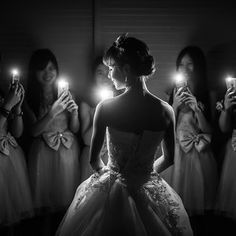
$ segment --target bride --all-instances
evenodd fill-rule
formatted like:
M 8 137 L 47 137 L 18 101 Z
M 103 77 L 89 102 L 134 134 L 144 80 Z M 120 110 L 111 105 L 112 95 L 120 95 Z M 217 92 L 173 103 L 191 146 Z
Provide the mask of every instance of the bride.
M 135 38 L 121 34 L 104 55 L 103 61 L 109 68 L 109 77 L 117 89 L 126 89 L 125 93 L 114 98 L 105 100 L 97 106 L 94 119 L 93 132 L 90 153 L 90 163 L 95 173 L 78 187 L 74 198 L 58 230 L 57 235 L 99 236 L 124 235 L 129 236 L 138 235 L 143 236 L 158 235 L 162 236 L 169 235 L 192 235 L 192 231 L 188 217 L 180 198 L 174 191 L 158 174 L 173 163 L 175 138 L 174 133 L 174 114 L 172 109 L 167 103 L 156 97 L 147 90 L 144 79 L 154 72 L 154 59 L 149 53 L 149 49 L 145 43 Z M 98 156 L 106 133 L 109 160 L 106 166 Z M 155 172 L 153 171 L 154 155 L 157 147 L 162 140 L 163 155 L 155 162 Z

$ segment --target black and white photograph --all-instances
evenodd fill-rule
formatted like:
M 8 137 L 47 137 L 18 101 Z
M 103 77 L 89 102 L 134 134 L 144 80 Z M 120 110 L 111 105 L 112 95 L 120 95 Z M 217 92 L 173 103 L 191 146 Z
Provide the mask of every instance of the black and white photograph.
M 0 8 L 0 236 L 219 236 L 236 236 L 236 59 L 236 3 L 228 0 L 71 0 L 64 1 L 46 0 L 17 1 L 1 1 Z

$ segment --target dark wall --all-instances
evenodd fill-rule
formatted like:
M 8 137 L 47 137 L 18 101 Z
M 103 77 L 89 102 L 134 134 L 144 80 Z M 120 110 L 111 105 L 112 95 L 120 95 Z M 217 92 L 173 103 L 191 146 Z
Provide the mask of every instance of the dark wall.
M 127 0 L 123 1 L 117 0 L 104 0 L 64 1 L 64 3 L 43 0 L 41 1 L 32 1 L 28 3 L 21 1 L 10 2 L 1 7 L 0 26 L 0 48 L 4 53 L 6 64 L 9 69 L 14 65 L 18 65 L 25 75 L 30 54 L 35 48 L 48 47 L 54 51 L 58 59 L 61 73 L 67 76 L 73 88 L 77 90 L 82 97 L 86 97 L 88 82 L 91 76 L 90 71 L 90 63 L 95 56 L 103 52 L 120 33 L 127 32 L 146 41 L 157 61 L 158 71 L 148 83 L 149 89 L 155 94 L 166 99 L 165 91 L 170 85 L 175 67 L 176 56 L 183 47 L 189 44 L 195 44 L 201 46 L 206 55 L 220 44 L 226 44 L 236 39 L 235 23 L 236 19 L 236 8 L 226 1 L 186 0 Z
M 70 87 L 77 90 L 79 94 L 83 92 L 88 78 L 88 62 L 91 57 L 92 51 L 91 51 L 93 42 L 92 37 L 93 13 L 92 0 L 79 2 L 65 1 L 63 5 L 59 2 L 42 0 L 43 1 L 28 1 L 30 2 L 16 1 L 7 3 L 1 10 L 2 14 L 0 24 L 0 50 L 3 51 L 7 72 L 14 66 L 18 66 L 25 78 L 30 56 L 33 50 L 46 47 L 51 49 L 55 54 L 58 60 L 61 75 L 66 76 L 70 83 Z

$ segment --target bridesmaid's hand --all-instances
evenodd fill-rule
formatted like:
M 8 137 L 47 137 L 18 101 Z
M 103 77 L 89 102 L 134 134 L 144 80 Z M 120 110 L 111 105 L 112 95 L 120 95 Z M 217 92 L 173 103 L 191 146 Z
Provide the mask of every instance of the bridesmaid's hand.
M 9 110 L 10 110 L 17 104 L 21 101 L 21 96 L 22 96 L 20 87 L 18 83 L 15 85 L 10 87 L 9 93 L 7 95 L 4 100 L 5 100 L 4 104 L 4 108 L 8 109 Z
M 185 104 L 189 106 L 194 112 L 199 111 L 200 109 L 198 105 L 197 99 L 196 98 L 191 92 L 189 89 L 190 88 L 187 88 L 187 92 L 183 92 L 184 98 L 183 100 Z
M 236 102 L 236 99 L 235 92 L 234 88 L 230 87 L 232 88 L 229 88 L 226 92 L 224 100 L 224 109 L 227 111 L 231 109 L 234 104 L 235 106 Z
M 55 117 L 66 109 L 70 100 L 70 95 L 69 97 L 68 91 L 64 91 L 60 96 L 53 104 L 49 112 L 52 117 Z
M 176 87 L 174 90 L 173 105 L 172 105 L 174 109 L 177 109 L 183 102 L 184 97 L 183 93 L 184 87 L 182 87 L 178 89 Z
M 25 95 L 25 91 L 23 85 L 19 83 L 18 84 L 18 91 L 20 95 L 20 101 L 16 104 L 15 108 L 17 109 L 21 109 L 22 104 L 24 100 Z
M 68 92 L 68 97 L 69 95 L 70 99 L 69 101 L 66 109 L 72 114 L 78 114 L 78 106 L 72 98 L 72 96 L 70 92 Z

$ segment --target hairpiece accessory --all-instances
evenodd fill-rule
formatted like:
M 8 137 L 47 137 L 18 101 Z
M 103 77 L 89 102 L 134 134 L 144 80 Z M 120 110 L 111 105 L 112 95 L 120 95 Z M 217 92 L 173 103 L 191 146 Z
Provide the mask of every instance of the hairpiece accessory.
M 122 50 L 126 49 L 124 47 L 126 39 L 127 39 L 128 33 L 125 33 L 121 35 L 115 40 L 117 41 L 114 41 L 113 46 L 121 50 Z

